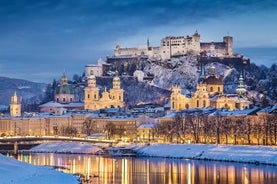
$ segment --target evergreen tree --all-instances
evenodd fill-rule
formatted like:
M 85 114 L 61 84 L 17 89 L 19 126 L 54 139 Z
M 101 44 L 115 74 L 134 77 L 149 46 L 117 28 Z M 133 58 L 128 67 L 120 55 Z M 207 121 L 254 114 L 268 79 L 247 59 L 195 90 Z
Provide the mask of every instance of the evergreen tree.
M 270 83 L 270 90 L 269 88 L 270 96 L 271 98 L 276 100 L 277 98 L 277 73 L 276 64 L 273 64 L 270 69 L 269 71 Z

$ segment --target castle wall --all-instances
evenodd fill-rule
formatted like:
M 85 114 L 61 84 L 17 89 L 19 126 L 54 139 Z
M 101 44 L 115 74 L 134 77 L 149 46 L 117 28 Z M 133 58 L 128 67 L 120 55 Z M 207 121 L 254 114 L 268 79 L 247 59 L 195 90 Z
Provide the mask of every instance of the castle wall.
M 200 43 L 200 36 L 197 32 L 191 36 L 170 36 L 166 37 L 161 40 L 161 45 L 158 47 L 152 47 L 124 48 L 120 48 L 120 46 L 116 46 L 114 53 L 115 57 L 125 56 L 134 57 L 141 55 L 142 53 L 150 58 L 160 58 L 164 60 L 169 59 L 175 56 L 187 55 L 185 54 L 199 55 L 201 51 L 209 54 L 209 56 L 224 57 L 233 55 L 233 38 L 229 36 L 223 37 L 223 42 L 216 42 Z

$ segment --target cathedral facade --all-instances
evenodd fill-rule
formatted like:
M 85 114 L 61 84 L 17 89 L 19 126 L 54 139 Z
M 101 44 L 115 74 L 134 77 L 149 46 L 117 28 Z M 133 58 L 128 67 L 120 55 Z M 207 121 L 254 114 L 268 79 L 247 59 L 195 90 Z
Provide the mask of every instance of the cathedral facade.
M 116 75 L 113 79 L 113 85 L 111 90 L 107 92 L 106 87 L 104 91 L 100 96 L 99 92 L 99 88 L 96 85 L 96 77 L 91 73 L 87 80 L 87 85 L 88 85 L 84 90 L 84 109 L 87 110 L 98 110 L 104 108 L 119 107 L 123 107 L 124 105 L 124 96 L 123 98 L 124 91 L 120 86 L 120 78 Z
M 208 107 L 221 108 L 225 108 L 229 110 L 233 110 L 237 109 L 241 110 L 249 107 L 250 103 L 244 96 L 246 92 L 245 86 L 243 84 L 242 74 L 239 79 L 239 84 L 237 90 L 236 89 L 237 94 L 224 94 L 223 91 L 224 86 L 221 78 L 215 75 L 215 68 L 211 67 L 210 71 L 210 75 L 204 79 L 197 85 L 196 90 L 190 97 L 185 96 L 187 95 L 182 94 L 180 86 L 174 86 L 171 88 L 172 92 L 170 99 L 171 103 L 171 110 L 180 111 L 184 109 L 193 108 L 203 108 Z

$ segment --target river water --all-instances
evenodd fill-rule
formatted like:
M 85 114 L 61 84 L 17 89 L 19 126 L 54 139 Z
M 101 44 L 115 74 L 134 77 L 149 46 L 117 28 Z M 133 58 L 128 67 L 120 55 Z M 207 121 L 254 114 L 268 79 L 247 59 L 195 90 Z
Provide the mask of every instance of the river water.
M 42 153 L 38 154 L 19 154 L 17 158 L 21 161 L 27 162 L 34 165 L 46 165 L 55 166 L 64 172 L 74 174 L 78 173 L 83 175 L 84 178 L 89 179 L 90 177 L 90 183 L 105 184 L 176 184 L 180 183 L 189 184 L 213 184 L 223 183 L 234 184 L 241 183 L 246 184 L 255 183 L 259 184 L 263 183 L 268 184 L 272 184 L 277 183 L 277 166 L 259 165 L 237 163 L 217 162 L 178 159 L 160 158 L 143 158 L 137 157 L 115 158 L 90 155 L 58 154 L 48 153 Z

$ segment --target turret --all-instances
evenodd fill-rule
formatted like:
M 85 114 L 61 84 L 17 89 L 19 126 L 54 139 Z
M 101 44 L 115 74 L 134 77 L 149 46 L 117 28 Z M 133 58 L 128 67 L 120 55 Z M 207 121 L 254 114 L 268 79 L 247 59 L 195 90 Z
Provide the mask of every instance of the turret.
M 229 36 L 225 36 L 224 38 L 223 36 L 223 42 L 226 44 L 227 48 L 227 53 L 225 53 L 229 56 L 232 56 L 233 54 L 233 37 Z

